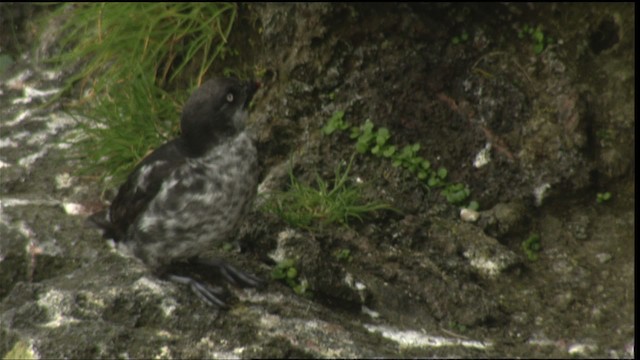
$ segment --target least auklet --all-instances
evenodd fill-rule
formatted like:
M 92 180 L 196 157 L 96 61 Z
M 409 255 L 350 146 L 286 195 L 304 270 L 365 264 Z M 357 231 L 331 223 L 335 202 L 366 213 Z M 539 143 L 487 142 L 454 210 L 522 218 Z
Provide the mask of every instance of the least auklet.
M 220 259 L 206 259 L 199 256 L 206 250 L 219 248 L 225 242 L 231 240 L 239 222 L 250 207 L 256 193 L 258 172 L 256 148 L 245 128 L 248 104 L 260 85 L 254 81 L 243 82 L 230 78 L 214 78 L 206 82 L 192 94 L 184 106 L 181 118 L 181 135 L 156 149 L 139 163 L 122 186 L 108 209 L 92 215 L 89 219 L 104 230 L 104 237 L 114 239 L 119 249 L 140 259 L 156 273 L 171 280 L 187 285 L 208 304 L 218 307 L 226 307 L 225 290 L 176 270 L 191 266 L 217 270 L 226 280 L 238 286 L 255 287 L 262 285 L 262 280 L 235 267 Z

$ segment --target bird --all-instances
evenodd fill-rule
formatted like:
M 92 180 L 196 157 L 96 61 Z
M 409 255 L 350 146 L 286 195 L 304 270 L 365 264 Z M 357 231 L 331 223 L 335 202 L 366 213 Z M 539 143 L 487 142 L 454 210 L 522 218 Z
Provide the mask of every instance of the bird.
M 180 135 L 157 148 L 137 164 L 119 190 L 108 208 L 92 215 L 87 219 L 102 230 L 104 238 L 111 238 L 121 252 L 138 258 L 160 277 L 189 286 L 194 293 L 207 304 L 219 308 L 228 307 L 225 289 L 204 280 L 202 275 L 195 276 L 194 271 L 213 270 L 229 283 L 242 287 L 261 287 L 265 283 L 260 278 L 237 268 L 222 258 L 207 258 L 202 256 L 203 252 L 220 247 L 233 237 L 241 220 L 249 210 L 257 192 L 258 174 L 257 150 L 245 125 L 248 114 L 248 105 L 261 84 L 253 80 L 246 81 L 225 77 L 217 77 L 208 80 L 192 93 L 184 105 L 180 121 Z

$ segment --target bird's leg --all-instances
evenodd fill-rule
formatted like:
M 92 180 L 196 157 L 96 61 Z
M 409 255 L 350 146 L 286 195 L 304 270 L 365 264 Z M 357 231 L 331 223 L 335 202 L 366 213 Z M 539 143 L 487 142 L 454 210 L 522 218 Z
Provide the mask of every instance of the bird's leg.
M 187 285 L 195 295 L 207 304 L 216 308 L 227 308 L 230 295 L 224 287 L 215 285 L 209 281 L 205 281 L 199 268 L 188 262 L 181 261 L 169 264 L 156 269 L 156 274 L 161 278 L 183 285 Z
M 203 258 L 194 258 L 187 261 L 175 262 L 157 269 L 157 274 L 161 277 L 167 279 L 176 283 L 189 286 L 192 291 L 196 295 L 207 304 L 217 308 L 228 308 L 228 303 L 229 293 L 224 287 L 215 285 L 216 279 L 221 277 L 226 281 L 238 287 L 251 287 L 256 288 L 264 286 L 264 281 L 256 276 L 243 271 L 228 263 L 220 259 L 214 258 L 205 259 Z
M 218 308 L 227 308 L 228 306 L 224 298 L 228 297 L 228 293 L 221 287 L 217 286 L 212 286 L 206 283 L 198 281 L 191 277 L 171 274 L 168 274 L 167 277 L 170 281 L 189 286 L 193 293 L 197 295 L 202 301 L 211 306 Z
M 245 288 L 246 287 L 259 288 L 264 286 L 265 282 L 261 279 L 254 275 L 241 270 L 230 264 L 220 259 L 216 258 L 206 259 L 200 258 L 196 258 L 191 260 L 194 263 L 203 267 L 216 269 L 228 282 L 236 286 Z

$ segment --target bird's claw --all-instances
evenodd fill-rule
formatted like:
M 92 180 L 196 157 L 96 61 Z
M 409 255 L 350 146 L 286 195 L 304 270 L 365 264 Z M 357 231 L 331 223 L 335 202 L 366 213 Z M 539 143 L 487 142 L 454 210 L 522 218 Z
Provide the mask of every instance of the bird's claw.
M 223 300 L 223 297 L 227 297 L 226 291 L 221 287 L 215 287 L 186 276 L 168 275 L 168 279 L 177 283 L 189 286 L 193 293 L 197 295 L 202 301 L 211 306 L 218 308 L 226 308 L 228 307 L 227 303 Z

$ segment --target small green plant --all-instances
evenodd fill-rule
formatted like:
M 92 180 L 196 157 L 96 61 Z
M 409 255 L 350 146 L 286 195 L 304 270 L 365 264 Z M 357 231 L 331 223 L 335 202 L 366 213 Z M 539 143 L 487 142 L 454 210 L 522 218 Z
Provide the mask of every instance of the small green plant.
M 338 110 L 329 120 L 323 129 L 324 135 L 329 135 L 338 130 L 345 130 L 350 129 L 350 137 L 356 141 L 355 147 L 357 152 L 362 154 L 369 153 L 375 156 L 391 159 L 393 167 L 402 167 L 416 176 L 429 188 L 443 188 L 442 194 L 450 203 L 459 205 L 467 199 L 470 194 L 468 187 L 463 184 L 451 184 L 446 181 L 448 173 L 447 168 L 441 167 L 436 170 L 431 168 L 431 163 L 417 154 L 421 147 L 418 143 L 405 146 L 398 152 L 396 146 L 389 144 L 391 137 L 390 131 L 384 127 L 376 128 L 369 118 L 361 126 L 349 126 L 344 119 L 344 112 Z
M 349 126 L 344 120 L 344 111 L 336 111 L 332 116 L 327 123 L 322 129 L 323 134 L 330 135 L 337 130 L 345 130 L 349 128 Z
M 528 238 L 522 242 L 522 248 L 529 261 L 537 261 L 539 252 L 540 252 L 541 248 L 540 236 L 537 234 L 533 234 Z
M 451 41 L 453 43 L 451 44 L 457 45 L 465 42 L 469 39 L 469 35 L 468 32 L 464 31 L 458 36 L 454 36 Z
M 470 191 L 466 185 L 459 183 L 451 184 L 446 185 L 442 192 L 442 193 L 446 198 L 449 203 L 455 204 L 459 204 L 463 202 L 470 195 Z
M 351 253 L 349 249 L 337 249 L 333 254 L 336 260 L 344 262 L 351 262 Z
M 296 294 L 301 295 L 309 295 L 310 293 L 308 290 L 308 283 L 304 280 L 301 281 L 298 277 L 298 271 L 296 268 L 296 262 L 291 259 L 285 259 L 277 264 L 272 270 L 271 275 L 272 279 L 276 280 L 280 280 L 284 282 L 293 289 Z
M 535 54 L 539 54 L 549 45 L 554 43 L 556 41 L 550 37 L 545 35 L 542 30 L 541 26 L 534 27 L 528 25 L 524 25 L 522 29 L 518 33 L 518 38 L 523 39 L 527 36 L 529 36 L 533 43 L 533 50 Z
M 294 177 L 292 169 L 289 173 L 290 185 L 288 191 L 270 194 L 263 207 L 264 211 L 277 215 L 290 225 L 296 227 L 317 230 L 327 225 L 337 223 L 347 227 L 352 219 L 356 219 L 362 221 L 362 217 L 369 213 L 379 210 L 389 210 L 396 211 L 389 205 L 380 201 L 364 202 L 360 186 L 349 184 L 349 173 L 353 157 L 344 170 L 340 166 L 336 167 L 334 178 L 331 183 L 324 181 L 320 176 L 316 176 L 316 188 L 304 184 Z
M 224 242 L 221 247 L 224 252 L 229 252 L 233 251 L 235 247 L 233 243 L 228 242 Z
M 597 193 L 596 200 L 597 203 L 600 204 L 606 202 L 610 200 L 612 196 L 610 192 L 605 192 L 603 193 Z
M 420 145 L 416 143 L 412 145 L 406 145 L 393 159 L 392 165 L 395 167 L 401 166 L 417 176 L 421 180 L 426 180 L 432 174 L 430 170 L 431 165 L 429 161 L 416 154 L 420 148 Z M 430 186 L 434 186 L 433 184 L 429 185 Z
M 388 128 L 380 128 L 375 131 L 373 123 L 368 118 L 364 124 L 359 127 L 351 127 L 351 138 L 356 140 L 356 149 L 358 152 L 363 154 L 369 151 L 374 155 L 377 156 L 391 157 L 395 152 L 395 146 L 386 144 L 390 138 L 390 134 Z M 348 129 L 348 125 L 343 130 Z

